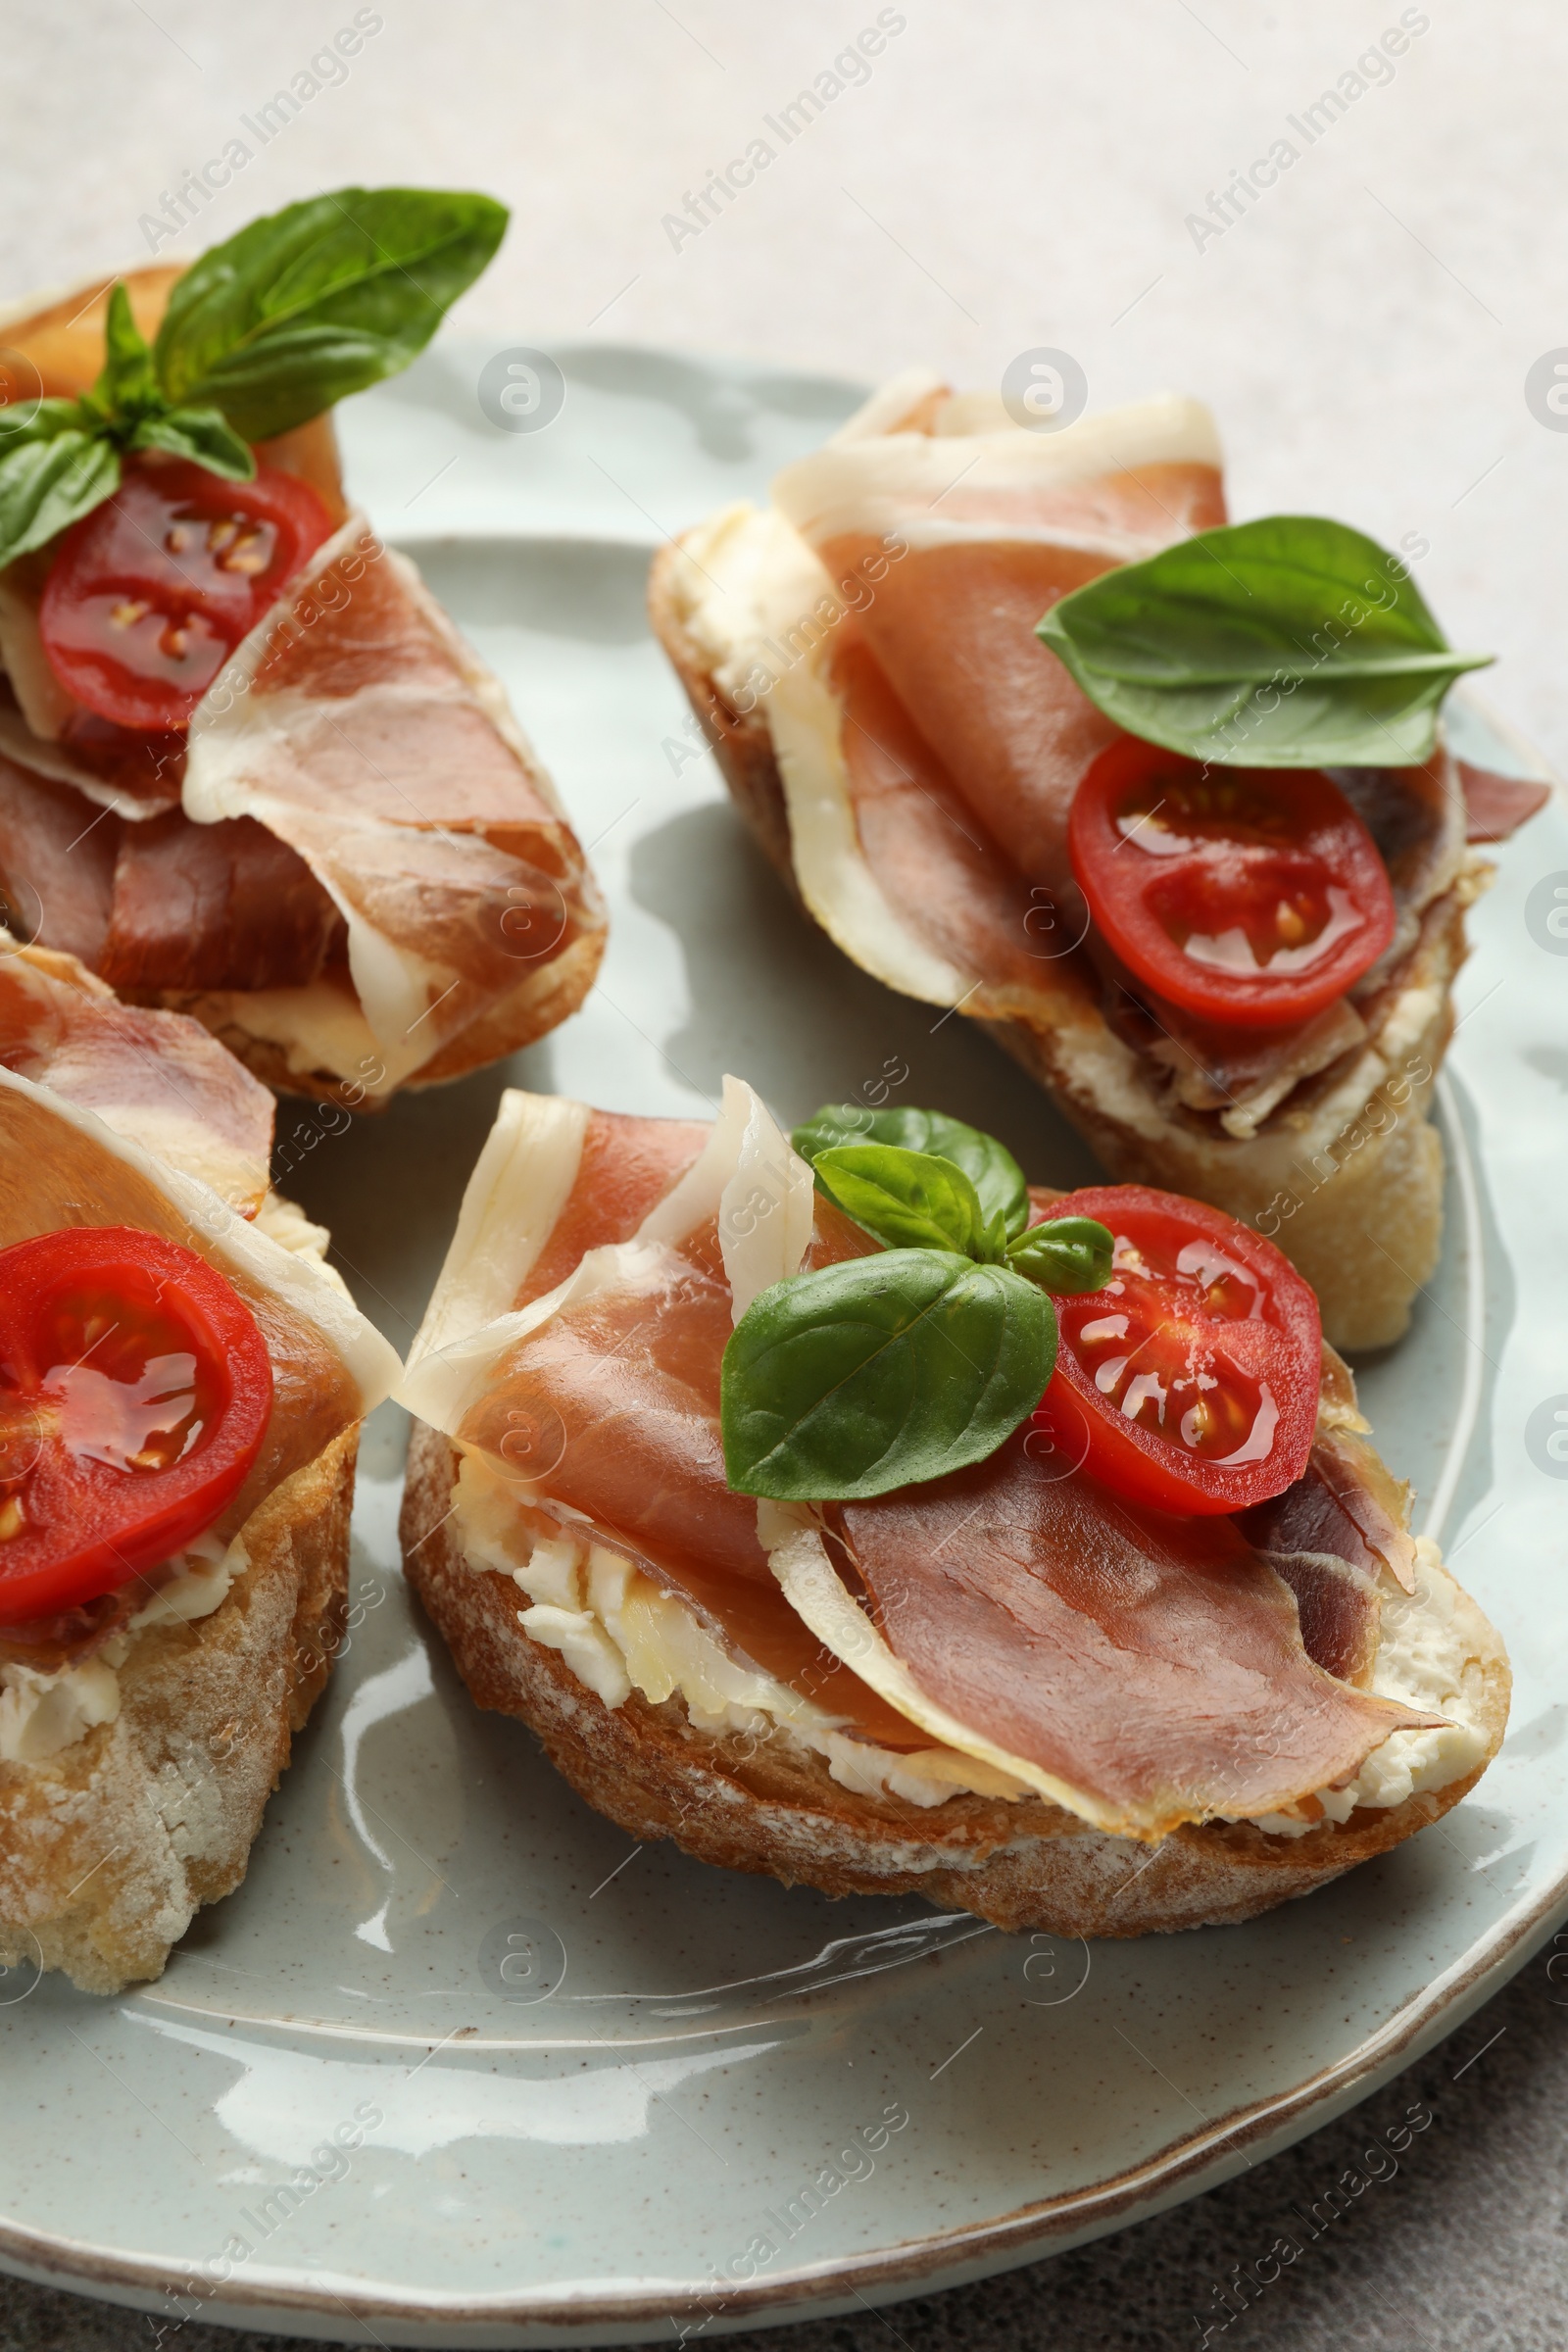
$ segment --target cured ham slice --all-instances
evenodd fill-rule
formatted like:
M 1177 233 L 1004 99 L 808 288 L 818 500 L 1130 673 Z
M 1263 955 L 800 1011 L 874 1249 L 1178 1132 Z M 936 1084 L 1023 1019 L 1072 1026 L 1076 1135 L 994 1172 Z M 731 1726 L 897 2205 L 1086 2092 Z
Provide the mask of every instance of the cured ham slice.
M 45 937 L 51 947 L 74 956 L 94 970 L 102 959 L 112 917 L 118 820 L 65 785 L 42 780 L 0 755 L 0 897 L 7 925 L 18 937 Z
M 336 906 L 296 851 L 250 816 L 194 826 L 177 808 L 148 821 L 119 826 L 110 924 L 97 968 L 116 989 L 143 991 L 302 987 L 316 980 L 330 959 L 343 955 L 347 928 Z
M 33 772 L 72 786 L 100 807 L 134 819 L 178 808 L 186 746 L 184 735 L 135 733 L 73 705 L 48 737 L 37 734 L 19 698 L 17 678 L 0 675 L 0 753 Z M 0 627 L 0 660 L 17 661 L 22 622 L 18 620 L 9 635 Z M 4 613 L 7 593 L 19 604 L 15 589 L 7 590 L 8 575 L 0 575 L 0 616 Z M 30 604 L 21 607 L 35 635 L 36 615 Z M 39 644 L 32 664 L 48 666 Z
M 604 924 L 581 852 L 492 680 L 458 638 L 409 563 L 381 547 L 362 517 L 353 517 L 301 573 L 211 689 L 191 720 L 183 808 L 198 823 L 252 817 L 297 854 L 346 919 L 349 971 L 378 1049 L 394 1080 L 409 1074 L 529 976 Z
M 123 1005 L 74 959 L 37 949 L 20 949 L 0 932 L 0 1065 L 95 1114 L 117 1133 L 206 1183 L 242 1215 L 253 1216 L 268 1193 L 274 1112 L 273 1098 L 201 1025 L 181 1015 Z
M 864 1585 L 877 1628 L 915 1682 L 945 1712 L 1081 1796 L 1100 1826 L 1147 1838 L 1204 1815 L 1269 1813 L 1349 1776 L 1392 1732 L 1431 1719 L 1344 1687 L 1307 1656 L 1294 1594 L 1229 1520 L 1176 1520 L 1135 1509 L 1083 1476 L 1044 1480 L 1020 1437 L 973 1471 L 834 1514 L 848 1560 Z
M 1168 400 L 1053 437 L 1016 428 L 952 437 L 902 432 L 836 445 L 784 470 L 773 486 L 776 504 L 835 578 L 859 576 L 891 540 L 908 552 L 886 571 L 858 616 L 868 645 L 919 733 L 1028 881 L 1073 894 L 1064 843 L 1072 793 L 1092 760 L 1121 732 L 1094 707 L 1033 632 L 1043 612 L 1062 596 L 1118 564 L 1145 559 L 1176 539 L 1226 520 L 1217 443 L 1205 413 L 1193 404 Z
M 476 1173 L 459 1234 L 400 1393 L 412 1409 L 480 1455 L 526 1506 L 624 1551 L 746 1657 L 882 1746 L 930 1747 L 934 1739 L 1118 1834 L 1150 1838 L 1209 1814 L 1272 1814 L 1353 1773 L 1393 1732 L 1434 1720 L 1352 1686 L 1365 1669 L 1365 1620 L 1322 1598 L 1336 1572 L 1298 1568 L 1301 1592 L 1232 1520 L 1182 1521 L 1130 1508 L 1084 1475 L 1046 1480 L 1020 1439 L 959 1477 L 809 1516 L 754 1503 L 728 1490 L 718 1433 L 720 1360 L 733 1321 L 768 1280 L 878 1247 L 811 1192 L 809 1176 L 749 1090 L 727 1080 L 722 1119 L 695 1157 L 690 1128 L 662 1150 L 647 1122 L 627 1122 L 627 1177 L 612 1181 L 619 1120 L 515 1097 Z M 1281 1549 L 1329 1549 L 1313 1526 L 1270 1529 Z M 541 1217 L 528 1206 L 530 1162 L 549 1204 Z M 527 1234 L 515 1262 L 502 1263 L 507 1232 Z
M 1508 839 L 1515 830 L 1549 803 L 1555 788 L 1550 784 L 1505 775 L 1461 760 L 1458 765 L 1468 814 L 1468 839 L 1474 843 L 1494 843 Z
M 173 806 L 126 822 L 114 799 L 96 802 L 70 782 L 19 765 L 0 753 L 0 890 L 17 931 L 75 956 L 117 989 L 139 991 L 303 987 L 343 956 L 347 934 L 342 915 L 297 853 L 250 817 L 196 827 Z

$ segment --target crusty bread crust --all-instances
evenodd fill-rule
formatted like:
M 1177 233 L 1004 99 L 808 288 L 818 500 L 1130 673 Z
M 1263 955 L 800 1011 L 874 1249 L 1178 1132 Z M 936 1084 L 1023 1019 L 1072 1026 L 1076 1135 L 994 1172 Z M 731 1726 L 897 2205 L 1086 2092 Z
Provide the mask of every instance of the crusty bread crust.
M 143 1630 L 119 1673 L 122 1712 L 44 1763 L 0 1763 L 0 1962 L 63 1969 L 82 1990 L 111 1993 L 159 1976 L 198 1908 L 230 1892 L 241 1881 L 267 1803 L 327 1677 L 343 1630 L 359 1424 L 354 1424 L 259 1505 L 241 1531 L 250 1561 L 218 1609 L 204 1620 Z
M 640 1840 L 669 1838 L 700 1860 L 812 1886 L 829 1894 L 916 1893 L 941 1906 L 964 1908 L 1007 1931 L 1034 1930 L 1070 1936 L 1129 1936 L 1244 1920 L 1319 1886 L 1445 1814 L 1473 1786 L 1500 1743 L 1508 1712 L 1509 1671 L 1499 1641 L 1479 1610 L 1472 1608 L 1485 1687 L 1486 1756 L 1473 1772 L 1439 1792 L 1415 1794 L 1398 1807 L 1356 1810 L 1343 1826 L 1326 1823 L 1298 1838 L 1270 1836 L 1246 1823 L 1183 1827 L 1154 1847 L 1103 1834 L 1035 1795 L 1012 1802 L 960 1793 L 930 1809 L 848 1791 L 831 1779 L 825 1763 L 783 1737 L 764 1742 L 698 1731 L 678 1698 L 653 1705 L 635 1690 L 613 1710 L 574 1676 L 560 1654 L 531 1640 L 518 1623 L 524 1597 L 508 1575 L 468 1565 L 451 1507 L 459 1456 L 447 1438 L 416 1420 L 411 1437 L 401 1529 L 407 1576 L 447 1642 L 476 1704 L 522 1718 L 540 1738 L 552 1762 L 586 1800 Z
M 1328 1081 L 1306 1084 L 1304 1118 L 1293 1102 L 1250 1146 L 1215 1137 L 1200 1121 L 1161 1113 L 1152 1093 L 1137 1125 L 1085 1081 L 1081 1032 L 1086 1020 L 1110 1033 L 1084 991 L 1070 1008 L 1074 1037 L 1022 1017 L 980 1023 L 1059 1103 L 1113 1178 L 1177 1191 L 1211 1201 L 1278 1242 L 1317 1292 L 1330 1342 L 1351 1352 L 1392 1345 L 1406 1329 L 1414 1297 L 1436 1267 L 1441 1247 L 1444 1164 L 1441 1139 L 1430 1121 L 1432 1087 L 1452 1027 L 1450 985 L 1465 953 L 1462 918 L 1466 890 L 1454 889 L 1428 917 L 1407 985 L 1430 993 L 1432 1011 L 1420 1034 L 1406 1041 L 1397 1101 L 1375 1091 L 1350 1113 L 1326 1103 Z M 708 656 L 686 629 L 678 587 L 682 550 L 674 542 L 655 556 L 647 594 L 653 626 L 707 734 L 733 798 L 798 904 L 786 799 L 764 709 L 738 715 L 714 683 Z

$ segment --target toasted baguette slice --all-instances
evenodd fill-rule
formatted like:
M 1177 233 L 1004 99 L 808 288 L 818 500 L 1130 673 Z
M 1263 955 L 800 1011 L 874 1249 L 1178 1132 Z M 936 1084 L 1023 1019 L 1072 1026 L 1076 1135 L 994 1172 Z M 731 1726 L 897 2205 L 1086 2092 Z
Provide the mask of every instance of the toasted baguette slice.
M 0 1963 L 64 1970 L 82 1990 L 107 1993 L 158 1977 L 199 1907 L 227 1895 L 242 1880 L 267 1805 L 329 1672 L 346 1614 L 350 1521 L 359 1432 L 355 1425 L 270 1494 L 247 1520 L 239 1536 L 250 1562 L 215 1612 L 195 1622 L 152 1625 L 131 1636 L 129 1653 L 118 1670 L 121 1711 L 43 1762 L 0 1762 Z
M 0 1629 L 0 1962 L 64 1969 L 83 1990 L 110 1991 L 159 1975 L 198 1906 L 218 1899 L 239 1883 L 269 1796 L 328 1673 L 345 1618 L 350 1518 L 361 1417 L 390 1390 L 397 1357 L 362 1318 L 322 1254 L 329 1236 L 268 1187 L 271 1099 L 194 1022 L 125 1007 L 71 958 L 13 946 L 0 937 L 0 1246 L 79 1223 L 125 1223 L 198 1249 L 259 1308 L 285 1376 L 239 1528 L 192 1544 L 145 1599 L 126 1589 L 84 1640 L 71 1627 Z
M 1443 1567 L 1428 1562 L 1462 1629 L 1473 1712 L 1486 1751 L 1462 1778 L 1391 1807 L 1358 1807 L 1343 1825 L 1326 1821 L 1298 1836 L 1270 1835 L 1250 1823 L 1216 1821 L 1179 1829 L 1152 1848 L 1102 1832 L 1034 1794 L 1012 1801 L 961 1792 L 928 1808 L 843 1788 L 821 1757 L 789 1740 L 699 1730 L 678 1695 L 654 1705 L 637 1689 L 612 1708 L 577 1678 L 561 1653 L 530 1638 L 519 1622 L 523 1597 L 510 1575 L 469 1561 L 453 1502 L 459 1456 L 446 1436 L 415 1422 L 401 1525 L 407 1575 L 447 1642 L 476 1703 L 523 1719 L 539 1737 L 552 1762 L 585 1800 L 641 1840 L 670 1838 L 697 1859 L 843 1893 L 920 1894 L 936 1904 L 963 1908 L 1008 1931 L 1037 1930 L 1072 1936 L 1125 1936 L 1241 1921 L 1310 1891 L 1441 1817 L 1472 1788 L 1502 1741 L 1511 1683 L 1502 1642 Z
M 1308 1083 L 1245 1141 L 1163 1105 L 1133 1051 L 1110 1031 L 1092 987 L 1065 963 L 1050 966 L 1057 998 L 1051 1026 L 1017 1017 L 980 1022 L 1038 1082 L 1050 1091 L 1114 1179 L 1149 1184 L 1210 1201 L 1278 1242 L 1317 1292 L 1330 1343 L 1350 1352 L 1392 1345 L 1407 1327 L 1413 1298 L 1436 1267 L 1441 1242 L 1445 1155 L 1430 1117 L 1434 1082 L 1452 1029 L 1451 984 L 1466 952 L 1462 913 L 1485 878 L 1475 861 L 1427 914 L 1400 996 L 1420 1016 L 1401 1031 L 1396 1052 L 1362 1054 L 1349 1081 L 1334 1070 Z M 788 804 L 764 704 L 739 714 L 716 683 L 711 656 L 689 627 L 691 567 L 675 542 L 655 557 L 648 589 L 652 624 L 710 743 L 735 803 L 789 890 L 805 906 L 794 859 Z

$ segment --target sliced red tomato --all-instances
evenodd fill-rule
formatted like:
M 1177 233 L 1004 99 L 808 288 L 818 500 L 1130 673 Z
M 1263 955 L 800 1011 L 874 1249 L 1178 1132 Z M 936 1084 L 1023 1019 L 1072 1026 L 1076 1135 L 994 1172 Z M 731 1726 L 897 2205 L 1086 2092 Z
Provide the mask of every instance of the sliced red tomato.
M 1055 1299 L 1060 1336 L 1056 1365 L 1036 1419 L 1058 1452 L 1130 1500 L 1188 1515 L 1230 1513 L 1279 1494 L 1302 1473 L 1314 1439 L 1321 1371 L 1321 1322 L 1315 1295 L 1276 1247 L 1221 1211 L 1175 1195 L 1137 1186 L 1110 1186 L 1078 1191 L 1051 1203 L 1046 1215 L 1095 1217 L 1115 1236 L 1111 1277 L 1102 1291 Z
M 314 491 L 293 476 L 263 466 L 250 482 L 231 482 L 189 461 L 147 459 L 128 465 L 118 492 L 63 535 L 44 589 L 39 622 L 44 650 L 58 680 L 79 704 L 123 727 L 160 730 L 183 727 L 223 662 L 333 528 L 326 509 Z
M 1371 836 L 1339 788 L 1321 771 L 1204 766 L 1129 736 L 1101 754 L 1075 792 L 1069 817 L 1069 858 L 1096 923 L 1122 962 L 1159 996 L 1211 1021 L 1245 1027 L 1299 1023 L 1339 999 L 1383 954 L 1395 935 L 1396 911 L 1389 877 Z
M 191 1250 L 137 1229 L 76 1229 L 38 1237 L 0 1251 L 0 1626 L 26 1623 L 86 1603 L 171 1557 L 211 1525 L 240 1487 L 262 1444 L 271 1407 L 272 1377 L 265 1341 L 250 1310 L 223 1276 Z

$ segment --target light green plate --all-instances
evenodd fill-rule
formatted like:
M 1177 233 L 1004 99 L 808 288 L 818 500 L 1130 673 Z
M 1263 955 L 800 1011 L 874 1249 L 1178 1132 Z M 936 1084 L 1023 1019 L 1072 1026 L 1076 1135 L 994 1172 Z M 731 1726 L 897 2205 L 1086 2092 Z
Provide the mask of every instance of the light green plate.
M 1000 1934 L 910 1900 L 830 1900 L 641 1848 L 575 1800 L 518 1725 L 475 1712 L 401 1586 L 394 1536 L 403 1432 L 388 1408 L 364 1454 L 350 1649 L 270 1812 L 243 1889 L 198 1921 L 160 1985 L 106 2002 L 18 1970 L 0 1984 L 0 2263 L 150 2311 L 336 2339 L 481 2345 L 664 2340 L 861 2304 L 970 2278 L 1099 2233 L 1194 2193 L 1341 2112 L 1462 2019 L 1568 1910 L 1568 1793 L 1563 1775 L 1568 1276 L 1560 1242 L 1568 1110 L 1568 825 L 1555 808 L 1498 855 L 1499 884 L 1478 908 L 1442 1117 L 1450 1163 L 1446 1253 L 1404 1346 L 1362 1373 L 1380 1444 L 1514 1650 L 1516 1730 L 1478 1791 L 1439 1827 L 1322 1893 L 1250 1926 L 1090 1947 Z M 504 1083 L 564 1090 L 616 1110 L 701 1115 L 734 1069 L 791 1119 L 907 1066 L 901 1099 L 940 1105 L 1003 1135 L 1037 1180 L 1081 1182 L 1091 1163 L 1043 1100 L 985 1040 L 865 980 L 795 912 L 740 830 L 643 619 L 643 575 L 659 536 L 765 482 L 855 405 L 851 386 L 644 352 L 564 349 L 565 407 L 542 431 L 489 423 L 474 389 L 489 353 L 456 347 L 352 406 L 345 431 L 353 485 L 507 681 L 609 889 L 613 920 L 604 980 L 582 1014 L 514 1062 L 328 1135 L 309 1108 L 283 1107 L 290 1190 L 332 1225 L 363 1306 L 406 1347 Z

